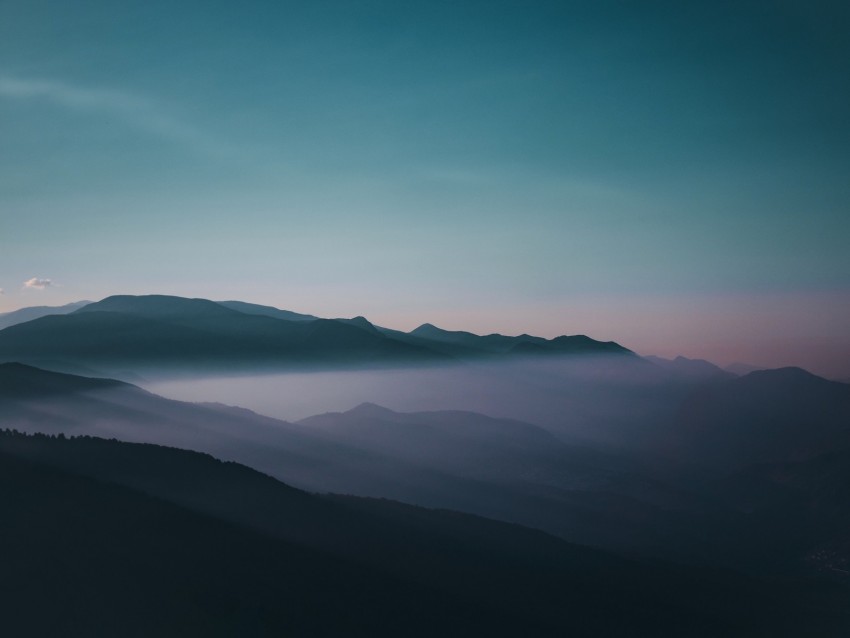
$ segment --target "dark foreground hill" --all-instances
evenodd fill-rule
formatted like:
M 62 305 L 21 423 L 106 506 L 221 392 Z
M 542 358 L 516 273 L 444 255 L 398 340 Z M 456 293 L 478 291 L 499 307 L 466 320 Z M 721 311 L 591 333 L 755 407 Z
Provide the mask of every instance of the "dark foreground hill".
M 0 457 L 0 505 L 4 514 L 0 529 L 3 576 L 0 587 L 3 633 L 10 636 L 134 637 L 167 636 L 242 636 L 441 635 L 459 635 L 479 625 L 494 629 L 503 622 L 515 628 L 521 627 L 510 615 L 463 605 L 443 594 L 323 553 L 183 508 L 118 485 L 66 472 L 4 453 Z
M 837 635 L 846 619 L 826 595 L 818 598 L 722 572 L 629 561 L 570 544 L 535 531 L 450 512 L 427 510 L 386 501 L 311 496 L 237 464 L 219 462 L 209 456 L 166 448 L 87 438 L 66 439 L 8 433 L 0 435 L 0 504 L 5 514 L 0 530 L 4 576 L 1 603 L 4 627 L 13 635 L 157 636 L 182 635 L 372 635 L 493 635 L 666 636 Z

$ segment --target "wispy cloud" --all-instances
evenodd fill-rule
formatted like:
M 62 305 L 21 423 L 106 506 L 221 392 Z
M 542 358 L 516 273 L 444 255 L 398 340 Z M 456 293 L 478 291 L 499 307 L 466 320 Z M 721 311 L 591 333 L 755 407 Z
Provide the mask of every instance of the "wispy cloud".
M 43 100 L 64 107 L 85 112 L 108 114 L 121 119 L 125 124 L 142 131 L 153 134 L 161 138 L 187 145 L 198 151 L 214 154 L 224 153 L 222 145 L 187 122 L 174 116 L 159 102 L 144 96 L 128 92 L 110 89 L 82 87 L 56 81 L 36 79 L 25 79 L 0 75 L 0 98 L 19 100 Z
M 22 283 L 24 288 L 42 290 L 54 286 L 53 280 L 46 278 L 34 277 Z

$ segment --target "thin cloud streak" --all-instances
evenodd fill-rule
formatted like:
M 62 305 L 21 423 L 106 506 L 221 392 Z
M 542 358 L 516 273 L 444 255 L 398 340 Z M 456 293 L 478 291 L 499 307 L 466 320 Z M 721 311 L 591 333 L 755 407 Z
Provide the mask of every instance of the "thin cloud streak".
M 42 100 L 77 111 L 110 114 L 119 118 L 126 124 L 138 130 L 153 134 L 163 139 L 180 143 L 207 154 L 222 155 L 228 153 L 224 146 L 185 122 L 169 114 L 160 103 L 144 96 L 127 92 L 109 89 L 79 87 L 56 81 L 17 78 L 8 76 L 0 76 L 0 98 L 15 100 Z

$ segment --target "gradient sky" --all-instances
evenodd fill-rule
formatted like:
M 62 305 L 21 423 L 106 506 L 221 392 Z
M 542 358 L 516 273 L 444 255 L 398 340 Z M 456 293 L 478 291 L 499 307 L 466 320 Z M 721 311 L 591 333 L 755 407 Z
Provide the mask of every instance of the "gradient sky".
M 723 363 L 741 360 L 764 365 L 802 365 L 823 374 L 850 378 L 850 12 L 845 2 L 413 2 L 395 1 L 287 2 L 117 2 L 0 0 L 0 289 L 0 312 L 24 306 L 154 292 L 221 299 L 234 298 L 329 316 L 365 315 L 377 323 L 408 330 L 425 321 L 480 332 L 583 333 L 620 342 L 645 354 L 701 356 Z

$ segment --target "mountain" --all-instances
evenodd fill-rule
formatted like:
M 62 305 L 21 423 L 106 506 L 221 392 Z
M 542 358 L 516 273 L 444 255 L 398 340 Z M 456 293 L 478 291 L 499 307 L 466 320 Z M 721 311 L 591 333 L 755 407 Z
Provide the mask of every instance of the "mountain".
M 4 632 L 17 636 L 109 637 L 114 636 L 237 636 L 303 635 L 318 636 L 463 635 L 481 625 L 497 633 L 511 626 L 514 632 L 530 626 L 547 634 L 531 617 L 518 621 L 510 612 L 481 606 L 363 564 L 297 543 L 163 499 L 105 478 L 107 473 L 62 470 L 64 452 L 73 461 L 99 445 L 96 440 L 65 442 L 58 458 L 36 453 L 18 454 L 11 443 L 33 443 L 18 436 L 0 435 L 5 449 L 0 455 L 0 503 L 5 515 L 0 527 L 0 558 L 4 567 L 0 598 Z M 161 455 L 143 450 L 120 458 L 153 468 Z M 161 481 L 165 474 L 150 474 L 151 482 Z
M 127 383 L 48 372 L 20 364 L 0 364 L 0 426 L 26 431 L 102 436 L 196 449 L 250 465 L 296 485 L 318 491 L 332 491 L 377 497 L 389 497 L 427 506 L 448 507 L 541 527 L 579 539 L 619 536 L 621 528 L 604 531 L 613 512 L 606 506 L 604 517 L 593 513 L 593 496 L 569 496 L 565 490 L 604 490 L 615 485 L 628 485 L 632 491 L 642 484 L 629 464 L 590 449 L 566 445 L 542 428 L 513 420 L 495 419 L 470 412 L 398 413 L 368 404 L 345 413 L 321 415 L 293 424 L 255 414 L 248 410 L 215 404 L 194 404 L 165 399 Z M 575 523 L 577 507 L 586 513 L 580 524 Z M 634 503 L 625 511 L 642 510 Z M 622 537 L 631 542 L 634 534 Z
M 24 308 L 14 311 L 0 314 L 0 331 L 4 328 L 36 319 L 49 315 L 59 315 L 71 313 L 91 303 L 90 301 L 79 301 L 60 306 L 37 306 Z
M 228 308 L 218 303 L 204 299 L 196 298 L 187 298 L 163 295 L 146 295 L 142 296 L 120 295 L 114 295 L 80 309 L 76 314 L 99 312 L 110 312 L 127 314 L 133 316 L 190 323 L 194 320 L 215 317 L 239 317 L 245 313 Z
M 294 424 L 267 418 L 239 408 L 210 404 L 192 404 L 164 399 L 126 383 L 51 373 L 18 364 L 3 364 L 0 373 L 0 427 L 74 435 L 90 435 L 198 449 L 232 461 L 240 461 L 303 488 L 404 500 L 413 504 L 452 509 L 532 526 L 568 539 L 634 556 L 655 556 L 684 564 L 731 568 L 755 575 L 768 574 L 798 583 L 806 597 L 813 594 L 801 578 L 813 560 L 823 561 L 824 551 L 842 566 L 847 545 L 842 538 L 842 519 L 850 509 L 836 486 L 841 485 L 840 464 L 825 465 L 821 477 L 783 487 L 786 495 L 765 507 L 744 498 L 751 493 L 745 467 L 728 487 L 645 454 L 625 457 L 563 442 L 544 429 L 523 422 L 460 411 L 400 413 L 367 403 L 347 412 L 323 414 Z M 81 452 L 63 456 L 62 469 L 111 481 L 137 474 L 148 464 L 170 474 L 154 483 L 125 482 L 167 500 L 203 498 L 203 513 L 220 515 L 214 507 L 253 502 L 246 494 L 225 500 L 232 488 L 215 481 L 193 463 L 173 461 L 165 454 L 138 467 L 119 449 L 106 448 L 97 457 Z M 796 498 L 803 484 L 817 485 L 819 496 L 811 498 L 812 521 L 804 535 L 799 524 L 809 505 L 798 506 Z M 350 523 L 327 521 L 304 532 L 302 542 Z M 378 506 L 370 499 L 342 499 L 348 506 L 373 511 Z M 395 504 L 381 515 L 402 511 L 421 522 L 420 510 Z M 293 510 L 268 503 L 257 509 L 267 513 Z M 768 477 L 772 483 L 788 473 L 783 470 Z M 304 519 L 300 514 L 285 517 L 290 522 Z M 191 484 L 179 485 L 190 478 L 206 485 Z M 302 494 L 288 487 L 288 495 Z M 416 528 L 411 519 L 407 534 Z
M 453 509 L 542 529 L 566 539 L 644 555 L 738 565 L 740 558 L 717 537 L 732 530 L 740 537 L 745 520 L 694 494 L 677 473 L 671 480 L 666 462 L 627 458 L 562 441 L 544 429 L 524 422 L 459 411 L 400 413 L 367 403 L 344 413 L 330 413 L 291 423 L 265 417 L 244 409 L 214 404 L 194 404 L 165 399 L 129 384 L 47 372 L 18 364 L 0 364 L 0 384 L 10 389 L 0 393 L 0 426 L 25 431 L 97 436 L 195 449 L 254 467 L 288 483 L 314 491 L 391 498 L 418 505 Z M 717 518 L 729 519 L 722 529 L 709 523 Z
M 338 318 L 334 320 L 337 321 L 352 325 L 373 334 L 380 335 L 385 333 L 383 332 L 370 322 L 364 316 L 358 316 L 353 318 Z
M 274 307 L 232 300 L 230 301 L 217 301 L 218 304 L 227 308 L 241 312 L 245 314 L 266 316 L 289 321 L 311 321 L 319 318 L 312 315 L 293 312 L 286 310 L 282 310 Z
M 752 372 L 763 370 L 765 369 L 764 367 L 756 366 L 750 364 L 739 362 L 735 362 L 725 367 L 724 370 L 738 376 L 744 376 Z
M 6 433 L 0 434 L 0 503 L 5 513 L 0 546 L 5 575 L 0 602 L 6 628 L 32 635 L 61 628 L 61 635 L 298 635 L 485 635 L 669 636 L 828 635 L 846 626 L 847 617 L 837 605 L 815 607 L 796 591 L 719 571 L 688 569 L 660 563 L 645 564 L 570 544 L 532 530 L 451 512 L 421 509 L 385 501 L 334 496 L 320 497 L 301 492 L 245 467 L 188 451 L 83 437 L 71 439 Z
M 53 396 L 65 396 L 73 394 L 83 394 L 132 386 L 121 382 L 109 379 L 96 379 L 47 371 L 18 363 L 13 362 L 0 365 L 0 401 L 15 403 L 27 402 L 33 400 L 48 399 Z
M 797 367 L 753 372 L 742 377 L 710 384 L 695 391 L 683 402 L 673 424 L 662 436 L 669 454 L 720 470 L 727 471 L 756 463 L 777 463 L 802 461 L 826 453 L 850 448 L 850 385 L 825 380 Z
M 618 354 L 622 355 L 633 354 L 627 349 L 613 342 L 599 342 L 583 335 L 567 336 L 560 336 L 553 339 L 546 339 L 525 334 L 513 337 L 496 334 L 481 336 L 466 331 L 448 331 L 426 322 L 408 334 L 414 338 L 458 347 L 465 351 L 476 351 L 491 354 L 537 355 L 554 354 Z
M 705 360 L 699 359 L 691 359 L 681 356 L 679 356 L 672 360 L 650 355 L 643 358 L 667 370 L 671 371 L 684 378 L 695 380 L 707 381 L 732 378 L 735 374 L 727 369 L 727 371 Z
M 44 371 L 17 364 L 0 364 L 0 380 L 12 389 L 0 397 L 0 426 L 26 431 L 87 435 L 191 448 L 250 465 L 287 482 L 309 490 L 391 498 L 424 506 L 449 508 L 539 528 L 571 540 L 644 553 L 670 555 L 676 547 L 686 551 L 687 543 L 677 539 L 683 527 L 700 528 L 688 522 L 693 505 L 681 490 L 652 476 L 661 465 L 648 472 L 639 464 L 586 447 L 567 444 L 541 428 L 515 420 L 493 418 L 469 412 L 425 412 L 405 414 L 366 404 L 345 413 L 328 413 L 293 424 L 258 415 L 248 410 L 214 404 L 193 404 L 165 399 L 126 383 L 82 378 Z
M 195 404 L 165 399 L 128 383 L 104 379 L 94 379 L 47 371 L 16 363 L 0 364 L 0 426 L 28 432 L 42 432 L 113 437 L 131 441 L 154 443 L 197 449 L 264 469 L 296 483 L 322 489 L 328 467 L 334 468 L 332 485 L 336 486 L 361 473 L 360 467 L 374 464 L 376 459 L 355 453 L 347 447 L 318 439 L 302 427 L 258 415 L 248 410 L 215 404 Z
M 316 435 L 377 455 L 385 455 L 402 461 L 412 467 L 433 468 L 443 473 L 472 479 L 512 482 L 521 480 L 573 486 L 587 483 L 606 483 L 607 477 L 606 466 L 616 467 L 617 463 L 612 459 L 589 449 L 568 446 L 545 429 L 516 420 L 494 418 L 468 411 L 441 411 L 410 413 L 400 413 L 372 404 L 366 403 L 344 413 L 328 413 L 301 420 L 297 423 Z
M 518 337 L 464 335 L 460 344 L 447 331 L 418 329 L 409 334 L 376 327 L 363 317 L 348 319 L 321 319 L 268 307 L 231 301 L 221 302 L 161 295 L 132 296 L 117 295 L 87 305 L 67 315 L 46 316 L 0 330 L 0 361 L 21 361 L 60 370 L 75 371 L 88 368 L 112 374 L 152 374 L 222 372 L 344 366 L 348 367 L 401 366 L 447 363 L 467 358 L 602 354 L 633 355 L 630 351 L 612 342 L 598 342 L 583 336 L 564 336 L 549 340 L 525 335 Z
M 443 357 L 424 348 L 402 343 L 350 323 L 324 319 L 291 321 L 240 312 L 207 300 L 152 295 L 143 297 L 115 296 L 89 305 L 69 315 L 44 317 L 0 331 L 0 359 L 25 361 L 36 364 L 43 359 L 57 359 L 104 370 L 129 368 L 137 371 L 158 370 L 228 370 L 319 365 L 378 365 L 441 361 Z

